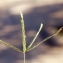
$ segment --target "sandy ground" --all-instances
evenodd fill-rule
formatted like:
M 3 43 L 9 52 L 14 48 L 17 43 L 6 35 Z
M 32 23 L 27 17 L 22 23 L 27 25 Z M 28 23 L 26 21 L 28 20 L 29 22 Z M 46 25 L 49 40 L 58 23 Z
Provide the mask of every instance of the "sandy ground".
M 25 25 L 26 30 L 26 34 L 27 38 L 26 37 L 27 43 L 28 46 L 29 44 L 35 35 L 39 28 L 41 22 L 42 24 L 43 22 L 44 26 L 43 32 L 45 32 L 45 33 L 41 35 L 42 34 L 40 34 L 35 42 L 35 44 L 40 41 L 45 37 L 46 37 L 46 33 L 52 34 L 56 31 L 58 30 L 55 27 L 60 24 L 62 24 L 63 26 L 63 0 L 7 0 L 3 1 L 5 0 L 0 0 L 0 39 L 1 39 L 6 42 L 19 48 L 22 49 L 21 38 L 22 38 L 21 33 L 20 17 L 19 12 L 22 11 L 24 15 Z M 60 46 L 54 46 L 56 47 L 49 46 L 45 44 L 42 44 L 33 50 L 29 52 L 26 53 L 26 63 L 63 63 L 63 40 L 61 39 L 63 39 L 61 36 L 60 38 L 58 34 L 57 36 L 55 36 L 53 41 L 51 42 L 56 42 L 60 44 Z M 23 54 L 15 51 L 12 49 L 0 43 L 0 63 L 23 63 Z

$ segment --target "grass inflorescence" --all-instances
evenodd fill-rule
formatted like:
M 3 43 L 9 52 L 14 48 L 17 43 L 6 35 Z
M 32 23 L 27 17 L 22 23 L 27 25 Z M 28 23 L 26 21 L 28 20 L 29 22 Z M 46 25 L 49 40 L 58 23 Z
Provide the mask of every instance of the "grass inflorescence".
M 32 41 L 32 43 L 31 41 L 29 45 L 26 49 L 26 41 L 25 28 L 23 16 L 24 15 L 20 12 L 21 19 L 21 23 L 22 33 L 22 40 L 23 50 L 20 49 L 5 42 L 1 40 L 0 41 L 0 42 L 9 47 L 19 52 L 24 54 L 24 63 L 25 63 L 25 53 L 28 52 L 33 49 L 40 45 L 42 43 L 54 36 L 58 34 L 62 29 L 62 27 L 56 32 L 52 35 L 46 38 L 40 42 L 36 44 L 36 45 L 32 47 L 32 46 L 39 34 L 43 26 L 42 22 L 40 26 L 40 27 L 37 33 Z

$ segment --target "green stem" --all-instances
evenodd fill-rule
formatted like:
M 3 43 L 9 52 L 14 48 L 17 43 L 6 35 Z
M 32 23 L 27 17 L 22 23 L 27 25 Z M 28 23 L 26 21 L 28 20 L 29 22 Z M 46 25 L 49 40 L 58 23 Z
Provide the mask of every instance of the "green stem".
M 23 53 L 24 55 L 24 63 L 25 63 L 25 52 Z

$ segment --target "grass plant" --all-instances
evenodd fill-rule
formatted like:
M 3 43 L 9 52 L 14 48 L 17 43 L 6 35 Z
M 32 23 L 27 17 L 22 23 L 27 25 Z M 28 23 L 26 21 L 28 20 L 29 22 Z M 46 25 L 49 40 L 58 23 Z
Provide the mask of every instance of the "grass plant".
M 22 50 L 7 43 L 1 40 L 0 41 L 0 42 L 9 47 L 21 53 L 23 53 L 24 57 L 24 63 L 25 63 L 25 53 L 28 52 L 33 49 L 40 45 L 42 43 L 54 36 L 58 34 L 62 29 L 62 27 L 56 32 L 52 35 L 46 38 L 32 47 L 33 44 L 37 38 L 37 37 L 39 34 L 43 26 L 42 22 L 40 26 L 40 27 L 37 33 L 34 38 L 30 43 L 28 47 L 26 47 L 26 41 L 25 28 L 23 16 L 24 15 L 20 12 L 21 19 L 21 23 L 22 33 L 22 41 L 23 49 Z

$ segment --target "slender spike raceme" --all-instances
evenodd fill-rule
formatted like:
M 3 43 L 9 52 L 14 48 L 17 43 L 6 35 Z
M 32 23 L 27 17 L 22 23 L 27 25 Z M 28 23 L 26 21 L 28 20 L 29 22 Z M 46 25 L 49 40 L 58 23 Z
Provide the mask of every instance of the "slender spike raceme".
M 18 48 L 13 46 L 1 40 L 0 41 L 0 42 L 9 47 L 19 52 L 23 52 Z
M 21 25 L 22 29 L 22 41 L 23 49 L 24 59 L 24 63 L 25 63 L 25 58 L 26 46 L 26 38 L 25 33 L 25 29 L 24 22 L 23 15 L 20 11 L 21 19 L 21 23 L 22 27 Z
M 37 33 L 34 38 L 30 44 L 27 48 L 27 51 L 30 47 L 31 49 L 31 47 L 38 36 L 43 26 L 42 22 L 40 26 L 40 27 Z
M 24 57 L 24 63 L 25 63 L 25 53 L 35 48 L 45 41 L 58 34 L 62 29 L 62 27 L 55 33 L 52 35 L 46 38 L 42 41 L 38 43 L 34 46 L 32 48 L 32 46 L 34 42 L 38 36 L 43 26 L 43 24 L 41 24 L 39 29 L 37 33 L 32 41 L 28 47 L 26 49 L 26 38 L 25 31 L 25 27 L 24 22 L 23 15 L 20 11 L 21 18 L 21 22 L 22 34 L 22 39 L 23 51 L 20 49 L 9 44 L 1 40 L 0 41 L 0 42 L 9 47 L 21 53 L 23 53 Z
M 23 49 L 23 53 L 26 52 L 26 38 L 25 33 L 25 29 L 24 22 L 23 15 L 20 11 L 21 18 L 21 22 L 22 28 L 22 41 Z

